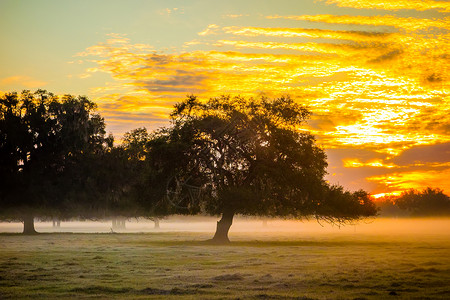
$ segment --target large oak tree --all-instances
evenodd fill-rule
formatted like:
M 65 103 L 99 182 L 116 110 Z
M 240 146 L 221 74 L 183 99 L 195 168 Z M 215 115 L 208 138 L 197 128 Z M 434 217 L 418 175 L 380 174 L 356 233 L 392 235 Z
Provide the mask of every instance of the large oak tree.
M 220 97 L 203 102 L 191 95 L 184 101 L 176 105 L 172 115 L 172 125 L 153 134 L 151 141 L 148 145 L 149 159 L 153 176 L 150 181 L 156 199 L 163 198 L 180 212 L 191 213 L 205 212 L 214 215 L 221 215 L 213 241 L 220 242 L 228 242 L 228 232 L 235 214 L 292 217 L 297 218 L 311 216 L 331 222 L 341 223 L 376 214 L 376 209 L 366 192 L 360 191 L 352 193 L 344 191 L 342 187 L 328 185 L 324 179 L 327 165 L 325 152 L 317 146 L 314 137 L 301 127 L 311 112 L 288 97 L 272 99 L 264 98 Z
M 24 223 L 24 233 L 35 233 L 33 220 L 35 216 L 56 216 L 61 217 L 70 216 L 82 206 L 77 201 L 83 200 L 83 188 L 89 183 L 88 173 L 83 171 L 95 160 L 94 156 L 112 145 L 112 137 L 105 137 L 105 124 L 103 118 L 95 112 L 96 105 L 85 97 L 76 97 L 67 95 L 60 98 L 44 90 L 39 90 L 34 93 L 25 91 L 20 94 L 14 93 L 8 93 L 0 98 L 0 196 L 1 218 L 6 219 L 21 219 Z M 84 199 L 87 204 L 91 199 Z

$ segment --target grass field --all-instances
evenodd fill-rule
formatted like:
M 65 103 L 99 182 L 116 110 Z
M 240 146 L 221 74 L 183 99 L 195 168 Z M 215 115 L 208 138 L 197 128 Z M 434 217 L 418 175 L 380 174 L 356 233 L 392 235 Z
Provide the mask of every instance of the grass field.
M 360 234 L 356 233 L 278 232 L 231 233 L 232 243 L 226 246 L 211 245 L 202 242 L 211 236 L 210 232 L 103 233 L 47 233 L 34 236 L 22 236 L 18 234 L 0 234 L 0 299 L 7 299 L 171 299 L 450 299 L 450 238 L 446 233 L 394 234 L 388 230 L 383 233 Z

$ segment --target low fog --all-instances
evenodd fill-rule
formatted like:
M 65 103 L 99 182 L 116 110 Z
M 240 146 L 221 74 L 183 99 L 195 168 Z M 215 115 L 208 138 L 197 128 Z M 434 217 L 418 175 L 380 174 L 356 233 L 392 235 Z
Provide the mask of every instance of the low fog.
M 230 230 L 230 238 L 237 234 L 250 234 L 256 237 L 269 236 L 273 238 L 278 236 L 283 237 L 301 238 L 302 236 L 311 235 L 332 234 L 337 236 L 342 235 L 403 235 L 407 236 L 428 235 L 440 235 L 450 237 L 450 218 L 377 218 L 364 220 L 353 224 L 339 226 L 323 222 L 318 222 L 314 219 L 308 220 L 291 220 L 236 217 Z M 160 220 L 160 229 L 155 229 L 155 223 L 149 220 L 132 218 L 126 220 L 125 228 L 113 228 L 111 220 L 95 221 L 61 221 L 60 227 L 54 227 L 52 221 L 42 221 L 36 220 L 35 226 L 37 231 L 43 233 L 59 232 L 70 233 L 141 233 L 164 232 L 197 232 L 214 233 L 218 218 L 212 217 L 173 216 Z M 20 233 L 23 229 L 23 224 L 19 222 L 2 222 L 0 226 L 0 232 L 11 233 Z

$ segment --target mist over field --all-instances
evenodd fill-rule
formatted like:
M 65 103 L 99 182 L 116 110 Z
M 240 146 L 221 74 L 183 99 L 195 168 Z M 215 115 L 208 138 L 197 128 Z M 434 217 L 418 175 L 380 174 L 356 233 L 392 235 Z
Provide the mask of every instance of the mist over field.
M 350 234 L 357 236 L 369 235 L 390 236 L 395 235 L 399 236 L 412 237 L 419 235 L 436 235 L 450 238 L 450 218 L 375 218 L 363 220 L 352 225 L 339 226 L 317 221 L 313 218 L 309 220 L 291 220 L 247 217 L 237 216 L 230 230 L 230 240 L 236 234 L 240 233 L 253 234 L 259 238 L 264 236 L 274 239 L 281 237 L 301 238 L 305 235 L 333 235 L 337 237 Z M 155 230 L 153 221 L 140 218 L 127 219 L 125 229 L 113 229 L 111 220 L 93 221 L 62 221 L 60 227 L 53 227 L 51 221 L 36 222 L 36 229 L 42 233 L 72 232 L 77 233 L 109 233 L 113 231 L 119 233 L 184 232 L 201 232 L 213 234 L 216 226 L 217 217 L 199 216 L 172 216 L 160 220 L 160 228 Z M 8 223 L 4 222 L 0 224 L 0 232 L 15 233 L 21 232 L 23 225 L 19 222 Z
M 450 0 L 340 0 L 116 1 L 0 0 L 2 45 L 0 55 L 0 300 L 41 299 L 187 299 L 226 300 L 407 299 L 411 300 L 450 299 Z
M 60 228 L 53 228 L 51 222 L 36 222 L 36 229 L 42 233 L 34 236 L 21 235 L 21 223 L 0 223 L 0 299 L 93 299 L 310 299 L 448 299 L 450 295 L 450 249 L 450 218 L 430 219 L 383 218 L 368 220 L 339 228 L 328 224 L 321 226 L 314 220 L 301 221 L 267 219 L 265 224 L 262 219 L 236 217 L 230 232 L 231 244 L 219 245 L 204 242 L 212 237 L 218 218 L 178 216 L 160 220 L 160 229 L 153 229 L 154 222 L 142 220 L 128 220 L 125 229 L 111 231 L 111 221 L 97 222 L 62 222 Z

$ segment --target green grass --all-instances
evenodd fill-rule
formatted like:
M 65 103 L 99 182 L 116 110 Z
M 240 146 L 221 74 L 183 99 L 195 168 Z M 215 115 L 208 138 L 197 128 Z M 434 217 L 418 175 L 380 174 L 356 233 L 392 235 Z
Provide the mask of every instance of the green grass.
M 34 236 L 23 236 L 19 234 L 0 234 L 0 299 L 162 299 L 378 299 L 450 299 L 450 240 L 447 235 L 397 236 L 361 235 L 351 234 L 295 235 L 289 234 L 237 233 L 232 235 L 233 243 L 227 246 L 211 245 L 203 242 L 211 233 L 177 233 L 111 234 L 42 234 Z

